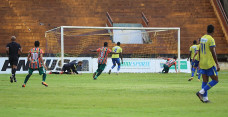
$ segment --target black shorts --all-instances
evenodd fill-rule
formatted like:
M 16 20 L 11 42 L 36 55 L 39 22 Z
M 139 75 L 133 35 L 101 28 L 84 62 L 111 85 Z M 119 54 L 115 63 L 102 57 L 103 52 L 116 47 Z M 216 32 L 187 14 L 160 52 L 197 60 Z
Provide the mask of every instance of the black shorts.
M 11 66 L 13 65 L 17 66 L 18 64 L 18 60 L 20 59 L 16 56 L 12 56 L 14 57 L 9 57 L 9 62 Z
M 70 67 L 68 64 L 65 64 L 62 69 L 62 71 L 67 72 L 65 71 L 70 72 L 71 72 Z

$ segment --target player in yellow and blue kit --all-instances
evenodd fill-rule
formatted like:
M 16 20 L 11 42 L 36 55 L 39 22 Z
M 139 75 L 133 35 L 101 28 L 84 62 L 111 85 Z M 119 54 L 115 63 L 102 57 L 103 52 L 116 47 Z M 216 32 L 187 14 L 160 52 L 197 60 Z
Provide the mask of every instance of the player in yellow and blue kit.
M 195 63 L 192 62 L 194 54 L 195 54 L 197 46 L 197 41 L 195 40 L 194 39 L 193 44 L 190 48 L 189 51 L 190 53 L 188 59 L 190 58 L 191 69 L 192 71 L 193 65 Z
M 120 68 L 120 57 L 123 65 L 122 51 L 122 48 L 120 46 L 120 42 L 117 42 L 117 46 L 113 47 L 112 50 L 114 52 L 119 53 L 121 54 L 112 54 L 112 59 L 113 65 L 109 71 L 109 75 L 110 74 L 112 69 L 116 66 L 116 63 L 118 65 L 117 72 L 118 75 Z
M 201 75 L 199 71 L 200 71 L 198 65 L 199 67 L 199 58 L 198 54 L 197 54 L 199 49 L 199 45 L 197 45 L 197 41 L 195 39 L 193 42 L 194 46 L 193 44 L 190 48 L 190 56 L 191 56 L 190 60 L 192 68 L 191 69 L 192 72 L 191 77 L 188 81 L 189 81 L 193 80 L 195 72 L 197 69 L 198 81 L 200 81 L 200 77 Z M 199 37 L 199 41 L 200 43 L 200 39 Z
M 202 37 L 201 38 L 200 42 L 199 55 L 200 61 L 199 65 L 201 70 L 201 72 L 203 79 L 202 85 L 202 89 L 198 92 L 196 94 L 203 103 L 211 102 L 208 100 L 207 91 L 218 83 L 218 75 L 217 71 L 221 70 L 220 69 L 216 55 L 215 48 L 215 42 L 212 36 L 214 31 L 214 26 L 212 25 L 208 25 L 207 30 L 207 34 Z M 212 80 L 212 81 L 208 83 L 209 79 L 210 76 Z

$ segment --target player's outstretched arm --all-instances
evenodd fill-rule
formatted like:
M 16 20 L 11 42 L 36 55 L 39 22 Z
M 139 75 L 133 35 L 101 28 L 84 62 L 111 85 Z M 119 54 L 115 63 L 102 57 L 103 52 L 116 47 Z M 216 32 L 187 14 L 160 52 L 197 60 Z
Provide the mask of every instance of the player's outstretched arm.
M 18 51 L 18 54 L 21 55 L 22 53 L 22 49 L 21 47 Z
M 215 47 L 213 46 L 214 47 L 210 47 L 210 50 L 212 54 L 214 60 L 216 64 L 217 71 L 220 71 L 220 66 L 219 66 L 216 54 Z
M 47 71 L 47 68 L 45 64 L 44 63 L 43 58 L 43 54 L 41 52 L 40 57 L 40 58 L 43 64 L 43 66 Z
M 167 60 L 169 58 L 163 57 L 159 57 L 161 56 L 157 57 L 165 60 Z
M 31 61 L 31 53 L 29 53 L 27 59 L 27 61 Z
M 198 53 L 198 52 L 197 50 L 193 57 L 193 61 L 192 59 L 193 63 L 195 61 L 195 57 Z
M 79 74 L 75 68 L 73 68 L 72 71 L 74 73 Z
M 6 47 L 6 52 L 8 56 L 9 54 L 9 47 Z
M 119 54 L 121 59 L 123 65 L 123 59 L 122 52 Z

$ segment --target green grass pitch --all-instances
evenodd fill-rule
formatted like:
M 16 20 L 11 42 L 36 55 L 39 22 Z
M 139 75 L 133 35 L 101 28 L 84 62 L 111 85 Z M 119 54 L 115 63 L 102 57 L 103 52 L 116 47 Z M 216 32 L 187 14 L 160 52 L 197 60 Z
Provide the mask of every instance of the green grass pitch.
M 41 76 L 34 74 L 28 82 L 25 88 L 21 87 L 26 74 L 17 74 L 18 83 L 9 83 L 9 74 L 0 75 L 0 117 L 74 117 L 123 117 L 195 117 L 228 117 L 228 71 L 219 71 L 219 83 L 209 91 L 209 98 L 212 103 L 205 104 L 201 102 L 195 94 L 201 87 L 201 82 L 199 82 L 195 79 L 190 82 L 187 81 L 190 75 L 190 74 L 181 73 L 177 74 L 165 74 L 151 73 L 143 74 L 125 73 L 117 75 L 113 74 L 109 75 L 105 73 L 100 76 L 97 81 L 92 79 L 92 74 L 72 75 L 47 75 L 47 79 L 46 81 L 49 85 L 49 87 L 44 87 L 41 83 Z

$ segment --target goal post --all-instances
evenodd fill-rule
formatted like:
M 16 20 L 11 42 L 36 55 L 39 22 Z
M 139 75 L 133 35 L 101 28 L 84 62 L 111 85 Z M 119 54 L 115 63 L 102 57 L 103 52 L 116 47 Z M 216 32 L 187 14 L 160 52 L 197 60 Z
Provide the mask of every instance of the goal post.
M 178 72 L 180 72 L 180 28 L 178 27 L 102 27 L 82 26 L 62 26 L 47 31 L 45 32 L 45 36 L 47 40 L 51 36 L 48 37 L 49 33 L 53 33 L 52 38 L 56 38 L 56 40 L 51 43 L 55 43 L 61 45 L 55 48 L 59 49 L 60 47 L 60 52 L 57 54 L 60 54 L 61 60 L 61 67 L 64 63 L 65 51 L 66 46 L 65 48 L 64 42 L 67 40 L 71 40 L 71 41 L 73 45 L 73 39 L 68 39 L 68 37 L 81 37 L 85 36 L 87 38 L 91 36 L 106 36 L 108 35 L 110 39 L 112 39 L 113 44 L 115 42 L 113 38 L 120 38 L 122 37 L 121 36 L 115 35 L 118 31 L 118 34 L 123 36 L 122 38 L 127 38 L 126 37 L 126 34 L 128 34 L 127 37 L 128 39 L 128 36 L 138 36 L 138 31 L 145 32 L 149 38 L 150 39 L 148 42 L 142 39 L 143 40 L 138 43 L 137 41 L 136 44 L 145 44 L 145 46 L 146 46 L 150 47 L 149 44 L 153 45 L 153 39 L 150 38 L 158 38 L 155 36 L 160 35 L 161 38 L 156 39 L 157 43 L 163 39 L 167 40 L 164 42 L 169 43 L 170 43 L 170 47 L 175 45 L 174 49 L 178 52 L 176 52 L 178 59 Z M 127 40 L 127 42 L 123 41 L 123 43 L 135 44 L 135 41 L 131 40 Z M 108 30 L 107 33 L 102 33 L 105 32 L 100 30 L 102 30 Z M 90 45 L 86 43 L 89 41 L 82 42 L 88 45 L 88 46 Z M 176 37 L 166 36 L 168 35 L 173 35 Z M 157 50 L 158 51 L 154 54 L 159 54 L 159 50 Z M 47 44 L 46 48 L 49 48 L 49 45 Z M 143 39 L 143 34 L 141 34 L 141 35 Z M 172 41 L 178 41 L 176 42 L 170 42 Z M 176 44 L 171 45 L 173 44 L 172 43 L 178 43 Z M 142 54 L 144 52 L 138 52 Z M 171 32 L 169 31 L 173 31 L 176 33 Z M 176 38 L 172 40 L 171 38 Z M 89 42 L 91 43 L 89 44 L 93 43 L 95 42 Z M 93 31 L 88 31 L 88 30 L 92 30 Z M 116 31 L 115 33 L 113 32 Z M 168 34 L 171 33 L 173 34 Z M 69 43 L 71 42 L 66 42 Z M 143 46 L 144 46 L 144 45 L 140 45 Z M 155 50 L 156 51 L 156 47 Z

